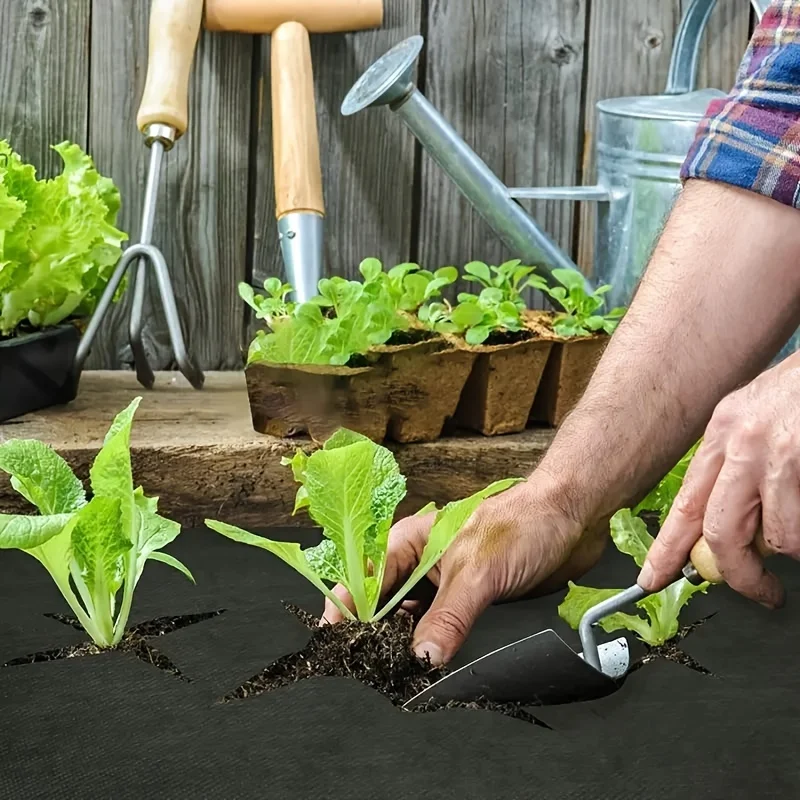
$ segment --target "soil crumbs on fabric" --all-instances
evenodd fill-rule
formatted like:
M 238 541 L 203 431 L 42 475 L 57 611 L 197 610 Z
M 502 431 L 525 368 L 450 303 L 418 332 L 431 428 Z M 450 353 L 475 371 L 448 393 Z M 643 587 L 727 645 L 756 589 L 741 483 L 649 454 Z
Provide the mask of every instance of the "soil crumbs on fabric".
M 151 645 L 147 639 L 151 637 L 158 637 L 222 614 L 225 609 L 210 612 L 184 615 L 176 617 L 161 617 L 145 621 L 133 626 L 127 631 L 118 645 L 113 648 L 101 648 L 89 641 L 78 644 L 29 654 L 4 663 L 1 667 L 7 667 L 95 655 L 113 650 L 131 653 L 141 660 L 175 676 L 186 682 L 191 682 L 170 659 Z M 84 629 L 77 619 L 63 614 L 47 614 L 44 616 L 81 631 Z
M 411 648 L 414 622 L 409 615 L 395 615 L 372 624 L 350 621 L 320 627 L 318 618 L 293 605 L 284 603 L 284 607 L 312 631 L 309 643 L 301 650 L 278 659 L 223 698 L 222 702 L 228 702 L 272 691 L 308 678 L 321 676 L 354 678 L 382 694 L 398 707 L 447 674 L 446 670 L 433 667 L 428 659 L 423 661 L 415 656 Z M 500 704 L 479 698 L 472 702 L 450 702 L 443 704 L 432 700 L 413 708 L 413 712 L 422 713 L 455 708 L 490 710 L 536 725 L 548 727 L 518 704 Z
M 682 627 L 673 638 L 662 645 L 656 646 L 645 645 L 647 652 L 630 667 L 629 674 L 658 659 L 664 659 L 672 661 L 707 676 L 713 676 L 712 672 L 679 647 L 680 642 L 714 615 L 712 614 L 689 625 Z

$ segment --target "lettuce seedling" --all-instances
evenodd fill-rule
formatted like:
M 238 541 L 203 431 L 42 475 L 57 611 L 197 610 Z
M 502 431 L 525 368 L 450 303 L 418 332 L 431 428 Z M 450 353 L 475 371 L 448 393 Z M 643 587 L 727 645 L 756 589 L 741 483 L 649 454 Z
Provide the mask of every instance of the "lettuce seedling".
M 548 289 L 546 282 L 540 276 L 534 275 L 535 267 L 522 265 L 520 260 L 516 259 L 504 263 L 499 266 L 491 266 L 479 261 L 474 261 L 465 265 L 463 279 L 468 282 L 475 282 L 480 284 L 486 289 L 497 289 L 500 293 L 498 302 L 511 302 L 521 311 L 525 310 L 526 306 L 521 294 L 526 288 L 532 288 L 544 291 Z
M 605 314 L 598 313 L 605 303 L 604 295 L 612 288 L 608 285 L 602 285 L 591 294 L 587 293 L 582 276 L 574 270 L 566 269 L 554 269 L 551 274 L 562 285 L 552 288 L 545 286 L 542 290 L 555 300 L 565 311 L 556 316 L 553 325 L 554 333 L 566 338 L 585 336 L 602 331 L 610 335 L 616 328 L 626 311 L 624 307 L 617 307 Z
M 293 291 L 292 284 L 282 283 L 280 279 L 272 277 L 264 281 L 265 296 L 255 294 L 253 287 L 242 281 L 238 286 L 239 295 L 255 312 L 257 318 L 265 321 L 270 327 L 276 319 L 290 316 L 294 310 L 295 304 L 286 300 Z
M 637 602 L 636 607 L 644 611 L 646 616 L 618 612 L 603 619 L 598 623 L 607 634 L 622 629 L 634 631 L 643 641 L 652 646 L 662 645 L 678 633 L 680 612 L 696 592 L 707 592 L 708 582 L 697 586 L 682 578 L 666 588 Z M 641 510 L 659 510 L 663 522 L 680 489 L 687 467 L 698 445 L 695 445 L 683 459 L 659 483 L 642 503 L 633 512 L 629 509 L 620 510 L 612 517 L 610 525 L 612 539 L 618 550 L 632 557 L 637 566 L 641 567 L 654 540 L 647 530 L 645 522 L 634 514 Z M 585 612 L 599 603 L 620 593 L 623 589 L 598 589 L 580 586 L 569 581 L 569 592 L 559 607 L 559 615 L 576 630 Z
M 298 450 L 291 459 L 283 459 L 282 463 L 291 467 L 295 480 L 299 483 L 294 512 L 305 508 L 312 520 L 322 527 L 324 539 L 320 545 L 302 550 L 299 544 L 273 541 L 219 521 L 205 520 L 208 527 L 232 540 L 262 548 L 276 555 L 307 579 L 335 604 L 348 620 L 354 616 L 327 585 L 342 583 L 353 597 L 358 621 L 369 622 L 380 620 L 393 609 L 439 560 L 472 514 L 484 499 L 507 489 L 519 481 L 512 479 L 496 482 L 472 496 L 437 509 L 432 505 L 422 510 L 436 512 L 427 543 L 416 568 L 399 590 L 378 610 L 386 561 L 389 532 L 396 509 L 406 493 L 406 483 L 391 451 L 352 431 L 340 429 L 310 456 Z
M 396 310 L 409 313 L 416 313 L 423 304 L 429 300 L 440 296 L 443 288 L 454 283 L 458 278 L 458 270 L 451 266 L 444 267 L 432 272 L 420 268 L 419 264 L 409 263 L 399 264 L 384 273 L 382 264 L 378 259 L 370 258 L 361 262 L 359 269 L 367 284 L 376 283 Z
M 478 295 L 463 293 L 458 294 L 459 303 L 454 307 L 447 303 L 433 303 L 420 309 L 419 317 L 422 322 L 436 332 L 463 335 L 468 344 L 475 346 L 485 343 L 490 336 L 497 333 L 516 332 L 522 331 L 524 327 L 520 310 L 512 301 L 504 300 L 501 290 L 496 288 L 486 288 Z
M 0 469 L 10 475 L 12 487 L 38 509 L 40 516 L 0 515 L 0 549 L 18 549 L 37 559 L 49 573 L 80 623 L 99 648 L 113 647 L 121 641 L 127 625 L 134 592 L 147 560 L 159 561 L 177 569 L 194 582 L 190 571 L 173 556 L 158 551 L 179 536 L 181 525 L 157 514 L 157 498 L 147 498 L 140 486 L 134 490 L 130 454 L 130 434 L 133 417 L 141 398 L 136 398 L 113 422 L 90 470 L 92 499 L 88 501 L 82 484 L 61 456 L 37 440 L 11 440 L 0 445 Z

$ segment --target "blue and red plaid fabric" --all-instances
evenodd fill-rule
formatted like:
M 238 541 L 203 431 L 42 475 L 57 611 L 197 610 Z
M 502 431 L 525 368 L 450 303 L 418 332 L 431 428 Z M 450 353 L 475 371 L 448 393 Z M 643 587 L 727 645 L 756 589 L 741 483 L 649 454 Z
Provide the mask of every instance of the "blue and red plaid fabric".
M 759 193 L 791 206 L 800 207 L 800 0 L 775 0 L 766 11 L 752 38 L 739 70 L 734 88 L 726 98 L 712 101 L 682 168 L 682 179 L 696 178 L 722 182 Z

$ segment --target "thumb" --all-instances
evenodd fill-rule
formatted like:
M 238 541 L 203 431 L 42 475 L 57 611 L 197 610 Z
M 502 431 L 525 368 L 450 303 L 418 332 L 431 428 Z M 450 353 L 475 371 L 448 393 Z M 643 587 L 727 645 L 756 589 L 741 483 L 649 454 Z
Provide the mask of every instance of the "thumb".
M 429 610 L 421 619 L 416 628 L 413 643 L 414 652 L 420 658 L 429 657 L 433 666 L 442 666 L 450 661 L 456 654 L 465 641 L 475 622 L 482 612 L 491 605 L 491 597 L 485 590 L 480 588 L 482 582 L 477 581 L 467 572 L 462 570 L 448 580 L 442 582 Z

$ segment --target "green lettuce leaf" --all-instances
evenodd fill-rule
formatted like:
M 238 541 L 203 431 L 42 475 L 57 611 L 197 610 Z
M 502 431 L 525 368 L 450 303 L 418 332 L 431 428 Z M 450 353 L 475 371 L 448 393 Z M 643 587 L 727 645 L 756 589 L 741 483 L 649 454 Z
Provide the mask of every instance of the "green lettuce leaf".
M 625 590 L 621 589 L 597 589 L 580 586 L 569 580 L 568 584 L 569 590 L 563 602 L 559 605 L 558 612 L 562 619 L 574 629 L 578 629 L 581 619 L 589 609 Z M 598 624 L 607 633 L 611 633 L 621 630 L 630 630 L 638 634 L 641 639 L 651 644 L 655 644 L 651 632 L 651 627 L 647 620 L 639 616 L 621 612 L 617 612 L 602 619 Z
M 83 317 L 92 313 L 121 255 L 121 245 L 128 237 L 114 226 L 120 206 L 119 193 L 111 180 L 99 175 L 91 159 L 77 145 L 65 142 L 53 147 L 63 160 L 63 173 L 50 180 L 37 180 L 34 168 L 23 162 L 5 140 L 0 145 L 0 207 L 5 213 L 0 229 L 0 335 L 9 335 L 23 320 L 37 327 L 52 326 L 71 316 Z
M 85 491 L 81 482 L 73 473 L 66 461 L 51 448 L 36 440 L 10 440 L 0 445 L 0 470 L 10 475 L 12 487 L 26 499 L 38 508 L 39 512 L 44 515 L 69 513 L 78 509 L 86 503 Z
M 663 524 L 681 487 L 690 463 L 700 444 L 699 440 L 688 452 L 634 509 L 633 513 L 637 515 L 644 511 L 658 511 L 660 524 Z
M 0 515 L 0 549 L 14 549 L 27 550 L 40 546 L 53 537 L 61 533 L 72 518 L 72 514 L 57 514 L 44 516 Z
M 320 591 L 333 602 L 347 619 L 353 619 L 353 615 L 342 602 L 325 584 L 309 564 L 304 553 L 299 544 L 274 541 L 251 533 L 232 525 L 214 520 L 206 520 L 205 524 L 212 530 L 221 534 L 232 540 L 267 550 L 280 558 L 287 564 L 308 580 Z

